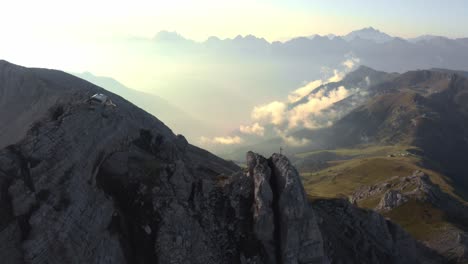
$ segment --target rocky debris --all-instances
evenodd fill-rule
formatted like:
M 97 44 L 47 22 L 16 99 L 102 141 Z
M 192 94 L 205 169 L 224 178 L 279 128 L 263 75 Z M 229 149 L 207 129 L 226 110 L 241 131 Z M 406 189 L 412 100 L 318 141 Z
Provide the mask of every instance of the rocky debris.
M 417 170 L 411 175 L 402 177 L 396 176 L 390 178 L 389 180 L 369 186 L 362 186 L 351 195 L 350 199 L 353 204 L 368 198 L 378 196 L 382 196 L 381 204 L 374 209 L 380 210 L 384 208 L 386 204 L 390 206 L 388 209 L 399 206 L 408 200 L 408 196 L 422 200 L 427 199 L 427 196 L 431 194 L 438 187 L 431 182 L 428 175 L 421 171 Z M 393 203 L 390 202 L 399 200 L 397 201 L 399 202 Z
M 467 237 L 468 239 L 468 234 L 454 227 L 446 227 L 446 232 L 440 236 L 435 239 L 430 240 L 425 242 L 427 246 L 434 249 L 441 254 L 443 254 L 449 261 L 449 263 L 467 263 L 468 259 L 468 244 Z
M 399 226 L 387 220 L 375 211 L 357 208 L 344 199 L 322 199 L 313 201 L 313 206 L 318 216 L 322 219 L 319 223 L 320 230 L 323 238 L 325 253 L 328 257 L 331 263 L 412 263 L 445 263 L 444 259 L 440 256 L 415 240 Z
M 408 201 L 408 198 L 401 193 L 401 192 L 394 190 L 388 190 L 383 196 L 379 204 L 376 209 L 380 210 L 387 211 L 399 206 Z
M 361 200 L 377 195 L 381 194 L 394 186 L 393 180 L 398 178 L 398 176 L 394 177 L 392 177 L 389 181 L 369 186 L 366 185 L 362 186 L 358 189 L 351 195 L 350 199 L 353 204 Z

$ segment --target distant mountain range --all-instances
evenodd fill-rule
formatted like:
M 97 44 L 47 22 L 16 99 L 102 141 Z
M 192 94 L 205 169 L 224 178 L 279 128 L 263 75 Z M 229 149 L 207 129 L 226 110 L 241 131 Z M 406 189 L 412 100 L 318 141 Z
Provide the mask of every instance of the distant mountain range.
M 358 39 L 368 40 L 379 43 L 383 43 L 391 41 L 395 39 L 404 39 L 412 42 L 416 42 L 434 39 L 435 38 L 456 39 L 456 38 L 452 38 L 441 36 L 427 34 L 410 38 L 405 38 L 396 36 L 392 36 L 373 27 L 364 28 L 352 31 L 345 35 L 327 34 L 326 35 L 314 34 L 306 37 L 310 39 L 325 37 L 329 39 L 340 38 L 349 42 Z M 153 40 L 159 42 L 190 42 L 197 43 L 197 42 L 186 38 L 174 31 L 166 31 L 164 30 L 159 32 L 154 36 Z M 266 43 L 270 43 L 263 38 L 252 35 L 247 35 L 245 36 L 239 35 L 234 38 L 221 39 L 215 36 L 210 37 L 206 40 L 198 43 L 211 43 L 219 41 L 235 41 L 239 42 L 244 40 L 253 42 L 256 41 Z M 285 41 L 281 41 L 283 43 L 306 36 L 297 36 Z M 278 41 L 274 41 L 271 43 L 280 42 Z M 462 39 L 464 38 L 457 38 Z
M 185 38 L 175 32 L 162 31 L 158 33 L 152 41 L 157 45 L 169 45 L 179 52 L 204 53 L 213 53 L 217 56 L 229 56 L 233 54 L 249 54 L 250 58 L 258 59 L 262 57 L 278 60 L 289 58 L 298 61 L 300 56 L 303 61 L 308 59 L 325 66 L 334 65 L 347 54 L 352 54 L 360 59 L 361 63 L 370 67 L 390 72 L 402 72 L 410 70 L 436 67 L 453 69 L 468 70 L 467 60 L 468 56 L 468 38 L 460 38 L 454 39 L 442 36 L 424 35 L 419 37 L 407 39 L 391 36 L 372 27 L 368 27 L 351 32 L 343 36 L 328 35 L 326 36 L 314 35 L 307 37 L 298 37 L 282 42 L 276 41 L 271 43 L 262 38 L 251 35 L 243 36 L 238 36 L 232 39 L 220 39 L 216 37 L 211 37 L 202 42 L 196 42 Z
M 369 28 L 364 28 L 359 30 L 353 31 L 346 35 L 341 38 L 345 39 L 347 41 L 352 41 L 359 38 L 362 39 L 369 40 L 373 41 L 377 43 L 384 43 L 393 40 L 393 37 L 376 29 L 372 27 L 367 27 Z

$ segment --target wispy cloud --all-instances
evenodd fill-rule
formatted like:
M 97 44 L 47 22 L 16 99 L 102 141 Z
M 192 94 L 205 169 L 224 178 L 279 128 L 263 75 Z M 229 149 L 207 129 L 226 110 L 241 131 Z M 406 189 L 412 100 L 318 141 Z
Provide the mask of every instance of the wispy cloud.
M 224 137 L 213 137 L 215 138 L 202 137 L 200 138 L 200 142 L 203 144 L 213 144 L 230 145 L 234 145 L 239 144 L 243 142 L 242 138 L 238 136 L 228 136 Z
M 293 146 L 301 146 L 309 143 L 308 139 L 300 138 L 296 138 L 289 135 L 292 130 L 302 127 L 312 129 L 332 125 L 332 119 L 338 115 L 335 111 L 331 110 L 324 113 L 323 110 L 327 109 L 336 103 L 359 91 L 358 88 L 347 89 L 344 85 L 333 89 L 328 89 L 327 84 L 339 82 L 351 71 L 359 64 L 360 60 L 350 54 L 346 60 L 341 63 L 341 69 L 322 68 L 323 78 L 309 82 L 305 85 L 291 92 L 285 101 L 275 101 L 262 105 L 254 107 L 252 111 L 251 117 L 254 122 L 252 125 L 244 125 L 239 128 L 241 132 L 247 134 L 255 134 L 260 136 L 264 136 L 264 127 L 268 125 L 273 126 L 276 134 L 283 139 L 286 144 Z
M 300 128 L 306 128 L 313 129 L 332 125 L 334 119 L 340 114 L 336 111 L 330 109 L 331 106 L 353 94 L 359 92 L 359 88 L 348 88 L 342 85 L 335 88 L 329 88 L 328 84 L 339 82 L 352 70 L 359 64 L 359 59 L 349 55 L 347 59 L 340 64 L 340 69 L 322 68 L 323 78 L 309 82 L 303 86 L 289 93 L 286 100 L 282 101 L 273 101 L 269 103 L 255 106 L 251 113 L 252 124 L 240 125 L 239 130 L 242 134 L 249 135 L 264 136 L 267 129 L 282 139 L 285 144 L 296 147 L 306 145 L 310 143 L 309 139 L 292 137 L 290 133 Z M 244 138 L 236 136 L 210 138 L 202 137 L 201 141 L 205 144 L 232 145 L 244 143 Z
M 335 103 L 349 96 L 350 92 L 343 85 L 331 91 L 325 95 L 324 90 L 318 92 L 310 95 L 305 103 L 300 104 L 293 108 L 288 112 L 288 128 L 295 128 L 300 125 L 309 128 L 315 128 L 316 126 L 313 122 L 310 117 L 313 115 L 320 115 L 321 111 L 329 107 Z
M 286 131 L 276 128 L 275 130 L 277 135 L 281 138 L 286 145 L 296 147 L 304 146 L 310 143 L 310 140 L 305 138 L 297 138 L 293 136 L 287 135 L 287 131 Z
M 287 104 L 283 102 L 275 101 L 264 105 L 254 107 L 251 116 L 254 121 L 265 123 L 270 123 L 276 125 L 282 125 L 285 120 L 285 115 L 287 108 Z
M 290 103 L 294 103 L 305 97 L 306 95 L 310 94 L 313 90 L 317 88 L 323 84 L 322 80 L 317 80 L 310 82 L 304 86 L 299 88 L 292 92 L 288 96 L 288 102 Z
M 360 59 L 351 55 L 350 54 L 350 58 L 349 58 L 342 63 L 342 65 L 346 67 L 348 70 L 352 70 L 353 69 L 360 63 Z
M 249 126 L 250 125 L 241 125 L 239 129 L 241 133 L 254 135 L 263 136 L 264 134 L 265 128 L 262 126 L 257 122 L 253 124 Z

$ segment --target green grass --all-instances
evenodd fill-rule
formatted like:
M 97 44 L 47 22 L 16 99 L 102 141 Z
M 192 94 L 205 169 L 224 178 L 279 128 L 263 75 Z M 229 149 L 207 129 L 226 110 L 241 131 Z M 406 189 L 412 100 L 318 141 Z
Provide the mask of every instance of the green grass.
M 431 181 L 439 186 L 441 190 L 451 195 L 465 204 L 467 202 L 457 195 L 454 188 L 448 177 L 438 172 L 421 167 L 422 162 L 421 157 L 410 155 L 403 156 L 399 155 L 412 147 L 405 146 L 371 146 L 366 148 L 353 149 L 325 150 L 298 154 L 297 157 L 305 158 L 328 151 L 340 155 L 343 159 L 328 162 L 328 168 L 315 172 L 302 172 L 304 187 L 310 199 L 321 198 L 329 198 L 349 196 L 360 187 L 373 185 L 384 182 L 392 183 L 392 189 L 400 189 L 404 183 L 406 185 L 402 192 L 412 191 L 417 187 L 400 181 L 400 177 L 412 175 L 414 171 L 420 170 L 429 175 Z M 401 226 L 415 238 L 424 241 L 434 239 L 452 225 L 447 219 L 445 213 L 429 204 L 412 199 L 406 203 L 382 214 Z M 362 208 L 374 209 L 379 203 L 384 192 L 377 194 L 358 201 L 358 206 Z
M 377 157 L 373 158 L 355 159 L 342 162 L 332 162 L 334 166 L 325 169 L 315 173 L 302 173 L 304 185 L 307 192 L 313 196 L 328 197 L 347 196 L 351 195 L 354 191 L 362 186 L 367 186 L 376 184 L 388 180 L 394 176 L 404 176 L 411 175 L 418 167 L 414 165 L 411 158 L 398 158 Z
M 365 199 L 359 201 L 358 204 L 359 207 L 369 209 L 374 209 L 379 203 L 381 199 L 381 197 L 379 196 L 372 196 L 374 197 L 369 197 Z
M 384 156 L 404 152 L 409 149 L 414 149 L 414 147 L 404 145 L 384 146 L 378 146 L 372 145 L 374 146 L 362 146 L 359 148 L 346 149 L 326 150 L 320 150 L 309 152 L 300 153 L 295 155 L 298 158 L 306 158 L 321 153 L 328 152 L 336 154 L 340 156 L 348 157 L 363 156 Z
M 299 154 L 296 156 L 308 157 L 319 153 L 328 152 L 332 152 L 338 155 L 349 157 L 353 156 L 356 158 L 345 158 L 341 160 L 328 161 L 328 168 L 315 172 L 300 172 L 303 179 L 304 186 L 309 195 L 321 197 L 328 197 L 349 196 L 357 189 L 362 186 L 373 185 L 384 181 L 388 181 L 391 177 L 396 176 L 402 177 L 411 175 L 415 170 L 420 170 L 428 174 L 432 182 L 440 186 L 443 191 L 453 196 L 459 200 L 465 202 L 462 198 L 457 195 L 455 190 L 448 177 L 438 172 L 421 167 L 421 158 L 413 155 L 404 156 L 398 155 L 416 147 L 398 145 L 396 146 L 371 146 L 354 149 L 322 150 Z M 409 191 L 410 185 L 403 191 Z M 393 154 L 395 157 L 388 157 Z
M 401 226 L 414 237 L 419 240 L 426 241 L 437 238 L 437 235 L 441 233 L 451 225 L 446 219 L 445 213 L 429 204 L 414 200 L 411 200 L 406 203 L 390 211 L 382 214 Z

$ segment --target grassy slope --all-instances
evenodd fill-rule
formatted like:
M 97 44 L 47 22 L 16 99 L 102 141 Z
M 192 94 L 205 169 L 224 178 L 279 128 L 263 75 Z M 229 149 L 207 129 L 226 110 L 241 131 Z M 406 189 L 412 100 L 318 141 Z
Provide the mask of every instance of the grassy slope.
M 326 169 L 314 172 L 301 172 L 305 189 L 310 197 L 330 197 L 350 196 L 358 187 L 372 185 L 386 181 L 399 181 L 395 176 L 404 177 L 410 175 L 416 170 L 424 171 L 434 183 L 438 184 L 443 191 L 461 200 L 456 194 L 455 190 L 446 177 L 438 172 L 421 167 L 421 158 L 410 154 L 405 150 L 414 149 L 407 146 L 370 146 L 357 149 L 325 150 L 298 154 L 296 158 L 309 158 L 322 152 L 332 152 L 344 159 L 329 161 Z M 384 214 L 404 228 L 419 240 L 428 240 L 437 236 L 437 234 L 451 225 L 443 212 L 429 204 L 411 200 L 407 203 Z M 377 195 L 358 202 L 358 206 L 365 208 L 375 208 L 381 199 L 381 195 Z

